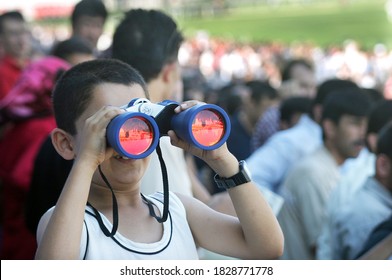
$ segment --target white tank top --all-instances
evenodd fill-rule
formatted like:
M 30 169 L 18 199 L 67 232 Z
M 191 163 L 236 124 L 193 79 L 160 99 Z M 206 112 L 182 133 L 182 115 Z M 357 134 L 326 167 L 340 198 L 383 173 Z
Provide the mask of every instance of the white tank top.
M 91 207 L 86 206 L 86 211 L 80 249 L 80 258 L 101 260 L 108 259 L 114 260 L 125 259 L 133 260 L 182 259 L 187 260 L 194 259 L 198 259 L 198 255 L 194 239 L 188 224 L 186 217 L 186 212 L 182 203 L 174 193 L 170 192 L 169 200 L 170 202 L 168 219 L 163 224 L 163 235 L 160 241 L 152 243 L 140 243 L 129 240 L 118 232 L 112 237 L 107 237 L 102 231 Z M 163 212 L 163 193 L 156 193 L 146 197 L 158 207 L 161 213 Z M 104 225 L 111 231 L 112 225 L 106 217 L 101 214 Z

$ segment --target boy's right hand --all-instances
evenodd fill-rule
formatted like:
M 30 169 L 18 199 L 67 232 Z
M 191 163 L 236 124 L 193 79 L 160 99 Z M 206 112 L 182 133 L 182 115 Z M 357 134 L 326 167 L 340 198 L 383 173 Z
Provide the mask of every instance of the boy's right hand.
M 76 154 L 76 160 L 82 160 L 87 163 L 91 163 L 94 169 L 104 161 L 112 156 L 114 151 L 112 148 L 107 145 L 106 132 L 107 126 L 112 119 L 118 115 L 125 112 L 118 107 L 110 106 L 105 106 L 98 111 L 94 114 L 86 119 L 82 128 L 78 133 L 76 137 L 78 144 Z

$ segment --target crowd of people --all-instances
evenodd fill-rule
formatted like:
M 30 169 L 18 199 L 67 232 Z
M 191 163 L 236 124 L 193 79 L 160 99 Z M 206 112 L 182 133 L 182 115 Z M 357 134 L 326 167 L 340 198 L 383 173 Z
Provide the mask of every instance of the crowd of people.
M 249 259 L 392 259 L 392 249 L 390 245 L 392 208 L 392 51 L 380 43 L 371 51 L 363 51 L 354 40 L 326 49 L 305 43 L 288 46 L 276 43 L 246 44 L 211 38 L 203 31 L 193 38 L 184 38 L 176 23 L 169 15 L 157 10 L 133 9 L 125 12 L 115 29 L 108 49 L 100 50 L 97 46 L 109 14 L 103 2 L 96 0 L 80 0 L 70 16 L 72 33 L 69 38 L 56 42 L 47 53 L 38 47 L 22 14 L 16 11 L 5 12 L 0 17 L 0 113 L 1 259 Z M 201 102 L 216 104 L 228 113 L 232 132 L 223 146 L 206 152 L 179 139 L 173 131 L 162 137 L 158 148 L 145 158 L 134 160 L 117 153 L 106 143 L 106 126 L 116 116 L 124 112 L 119 107 L 141 96 L 155 103 L 172 99 L 180 104 L 175 110 L 178 115 Z

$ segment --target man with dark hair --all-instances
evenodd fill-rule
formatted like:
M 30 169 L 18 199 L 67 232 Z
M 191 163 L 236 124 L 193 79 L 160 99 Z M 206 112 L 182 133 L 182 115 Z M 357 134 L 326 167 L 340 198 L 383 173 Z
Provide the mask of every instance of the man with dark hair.
M 333 228 L 332 235 L 332 259 L 355 259 L 362 249 L 369 235 L 377 226 L 391 215 L 392 211 L 392 123 L 390 122 L 379 131 L 376 148 L 375 175 L 368 178 L 358 191 L 354 193 L 347 206 L 339 212 L 336 218 L 336 227 Z
M 303 59 L 292 59 L 285 63 L 281 72 L 281 76 L 282 82 L 278 89 L 278 92 L 281 102 L 290 97 L 297 96 L 302 96 L 310 98 L 313 98 L 316 93 L 317 86 L 314 70 L 310 62 Z M 264 114 L 263 113 L 255 126 L 255 130 L 252 137 L 252 150 L 255 150 L 265 144 L 266 142 L 272 135 L 280 130 L 280 113 L 278 103 L 269 107 Z
M 332 92 L 323 103 L 323 111 L 321 121 L 323 136 L 323 145 L 297 163 L 288 174 L 282 186 L 282 191 L 285 201 L 278 218 L 285 235 L 285 248 L 284 259 L 315 259 L 316 242 L 325 219 L 326 202 L 331 191 L 336 185 L 340 177 L 339 168 L 348 158 L 356 158 L 364 146 L 367 121 L 367 112 L 370 106 L 367 96 L 359 89 L 352 88 Z
M 10 11 L 0 15 L 0 38 L 4 51 L 4 56 L 0 60 L 0 100 L 4 98 L 12 88 L 19 77 L 22 71 L 30 61 L 30 59 L 32 52 L 32 39 L 26 22 L 22 14 L 16 11 Z
M 176 84 L 181 79 L 180 70 L 177 57 L 180 46 L 183 40 L 181 32 L 177 29 L 177 25 L 171 17 L 159 11 L 137 9 L 128 11 L 125 16 L 116 29 L 113 37 L 112 52 L 112 57 L 121 60 L 134 67 L 139 71 L 148 84 L 152 102 L 159 102 L 163 100 L 172 98 Z
M 337 226 L 337 220 L 344 208 L 348 206 L 355 193 L 364 185 L 369 176 L 374 176 L 375 170 L 375 164 L 376 158 L 375 154 L 378 135 L 382 127 L 392 120 L 392 100 L 382 100 L 375 103 L 372 107 L 369 114 L 366 137 L 366 148 L 364 148 L 356 159 L 346 163 L 344 167 L 349 168 L 342 176 L 338 184 L 331 193 L 327 205 L 327 218 L 322 230 L 320 237 L 317 242 L 317 259 L 332 259 L 332 233 Z
M 303 114 L 310 114 L 312 106 L 312 99 L 307 97 L 303 97 L 297 96 L 299 97 L 291 97 L 285 100 L 281 103 L 279 108 L 280 112 L 280 129 L 282 130 L 290 128 L 297 124 L 299 120 Z
M 71 15 L 72 32 L 72 36 L 80 37 L 86 40 L 93 48 L 97 48 L 98 41 L 103 32 L 104 25 L 106 21 L 108 14 L 107 10 L 103 2 L 99 0 L 82 0 L 76 4 L 73 11 Z
M 239 97 L 239 100 L 233 99 L 232 103 L 239 109 L 231 115 L 231 124 L 232 130 L 227 142 L 229 149 L 240 159 L 245 159 L 250 156 L 252 151 L 251 146 L 251 137 L 254 132 L 255 126 L 259 118 L 268 108 L 278 101 L 278 95 L 276 90 L 267 82 L 253 80 L 247 82 L 243 85 L 237 85 L 233 87 L 231 91 L 234 91 L 237 86 L 238 90 L 242 88 L 242 93 Z M 226 92 L 222 94 L 224 99 L 227 96 L 234 95 L 230 92 Z
M 50 53 L 54 56 L 61 58 L 67 61 L 72 65 L 75 65 L 81 62 L 94 59 L 94 49 L 84 40 L 78 37 L 71 37 L 71 38 L 61 41 L 54 45 Z
M 289 129 L 277 132 L 262 146 L 253 152 L 251 156 L 246 160 L 252 173 L 254 179 L 259 185 L 267 188 L 279 194 L 281 184 L 292 165 L 306 155 L 312 152 L 320 146 L 322 140 L 321 134 L 321 130 L 319 125 L 321 118 L 323 100 L 333 91 L 346 88 L 359 88 L 354 82 L 347 80 L 331 79 L 323 82 L 318 88 L 315 100 L 313 101 L 311 114 L 303 114 L 296 125 Z

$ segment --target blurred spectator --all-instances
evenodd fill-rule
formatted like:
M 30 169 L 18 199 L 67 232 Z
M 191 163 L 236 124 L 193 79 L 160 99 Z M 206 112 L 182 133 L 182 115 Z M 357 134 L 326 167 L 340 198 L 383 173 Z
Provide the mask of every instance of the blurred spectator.
M 252 173 L 253 179 L 256 183 L 273 191 L 279 193 L 280 186 L 287 173 L 296 161 L 315 150 L 321 143 L 321 129 L 318 123 L 321 122 L 322 104 L 326 97 L 334 90 L 348 88 L 359 88 L 354 82 L 346 80 L 332 79 L 324 82 L 318 87 L 317 95 L 313 103 L 311 115 L 303 114 L 297 124 L 292 128 L 275 133 L 265 144 L 252 153 L 252 155 L 246 160 Z
M 362 187 L 355 193 L 346 206 L 339 214 L 336 218 L 336 226 L 333 230 L 332 235 L 332 259 L 354 259 L 359 254 L 369 235 L 378 224 L 390 217 L 392 210 L 392 124 L 389 123 L 381 129 L 378 135 L 376 150 L 375 175 L 368 178 Z
M 282 192 L 285 202 L 278 217 L 281 226 L 285 236 L 285 251 L 282 259 L 315 259 L 316 245 L 317 238 L 320 234 L 322 226 L 326 219 L 326 205 L 330 192 L 336 185 L 340 177 L 339 168 L 347 158 L 357 157 L 364 144 L 367 120 L 367 112 L 369 107 L 369 101 L 367 96 L 359 88 L 338 90 L 330 94 L 323 103 L 323 112 L 321 121 L 323 136 L 323 145 L 299 161 L 288 174 L 282 186 Z
M 81 62 L 91 60 L 95 58 L 94 53 L 94 49 L 84 40 L 78 37 L 71 37 L 71 38 L 57 43 L 52 47 L 51 54 L 62 59 L 68 61 L 71 65 L 75 65 Z
M 284 66 L 281 72 L 282 83 L 278 89 L 279 95 L 281 101 L 292 96 L 306 96 L 310 98 L 314 97 L 316 90 L 316 81 L 313 69 L 310 63 L 309 63 L 303 59 L 294 59 L 288 61 Z M 272 135 L 279 130 L 280 121 L 279 123 L 280 115 L 278 103 L 277 102 L 266 109 L 264 114 L 261 114 L 255 126 L 254 132 L 252 136 L 252 151 L 263 145 L 268 139 Z
M 318 241 L 317 259 L 332 259 L 332 244 L 331 235 L 334 230 L 338 227 L 337 223 L 337 219 L 344 208 L 351 206 L 350 202 L 354 195 L 363 185 L 369 176 L 373 176 L 375 168 L 375 154 L 378 134 L 382 127 L 392 120 L 392 101 L 380 100 L 372 108 L 369 115 L 366 138 L 366 148 L 363 149 L 357 159 L 349 163 L 349 168 L 342 176 L 341 180 L 331 193 L 327 205 L 327 218 Z
M 279 109 L 280 113 L 280 130 L 288 129 L 296 125 L 300 119 L 303 114 L 311 114 L 312 103 L 312 99 L 308 97 L 289 97 L 281 102 Z
M 4 200 L 1 204 L 4 222 L 3 228 L 4 232 L 2 242 L 1 259 L 33 259 L 36 248 L 36 241 L 34 235 L 29 232 L 25 225 L 24 207 L 30 183 L 34 160 L 41 144 L 55 126 L 55 121 L 52 113 L 51 92 L 60 71 L 67 70 L 71 66 L 62 59 L 50 56 L 32 63 L 24 70 L 16 84 L 1 104 L 2 119 L 13 124 L 6 132 L 0 142 L 0 153 L 2 157 L 0 164 L 0 177 L 3 184 Z
M 16 11 L 9 11 L 11 12 L 6 12 L 0 15 L 0 39 L 3 50 L 3 57 L 0 58 L 0 100 L 4 98 L 9 92 L 19 77 L 23 69 L 30 61 L 32 53 L 32 38 L 26 21 L 21 13 Z
M 97 52 L 98 41 L 102 34 L 103 34 L 104 26 L 108 16 L 107 10 L 104 4 L 101 0 L 82 0 L 76 4 L 73 11 L 71 15 L 72 32 L 72 36 L 80 37 L 86 40 L 95 50 Z
M 41 217 L 48 209 L 54 205 L 57 200 L 72 165 L 72 161 L 66 161 L 55 151 L 51 141 L 51 136 L 47 134 L 47 138 L 39 148 L 37 155 L 34 161 L 34 166 L 31 177 L 31 181 L 26 199 L 25 216 L 27 226 L 31 233 L 35 235 L 38 223 Z M 57 43 L 51 51 L 51 55 L 64 59 L 72 66 L 84 61 L 94 59 L 94 50 L 86 41 L 76 37 L 71 38 Z
M 231 124 L 232 128 L 231 133 L 227 141 L 228 149 L 240 160 L 245 159 L 249 157 L 251 153 L 251 138 L 254 132 L 255 126 L 257 121 L 264 112 L 273 104 L 277 102 L 278 96 L 277 91 L 266 82 L 258 81 L 255 80 L 244 83 L 244 93 L 240 101 L 235 100 L 231 103 L 235 103 L 239 106 L 238 110 L 231 115 Z

